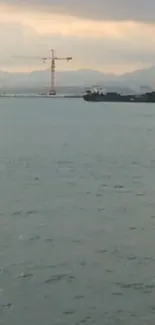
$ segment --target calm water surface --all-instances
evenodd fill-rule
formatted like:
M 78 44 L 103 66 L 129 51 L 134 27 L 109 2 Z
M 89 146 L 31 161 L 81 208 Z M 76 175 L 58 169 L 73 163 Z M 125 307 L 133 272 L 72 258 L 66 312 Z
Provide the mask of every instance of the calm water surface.
M 155 321 L 155 106 L 140 104 L 89 104 L 79 100 L 19 99 L 0 99 L 0 325 L 72 325 L 76 324 L 117 325 L 154 325 Z

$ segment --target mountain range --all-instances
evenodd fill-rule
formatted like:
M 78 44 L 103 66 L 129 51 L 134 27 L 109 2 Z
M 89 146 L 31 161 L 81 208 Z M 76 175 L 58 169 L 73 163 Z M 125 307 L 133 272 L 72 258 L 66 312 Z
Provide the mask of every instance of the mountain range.
M 119 75 L 111 74 L 105 74 L 105 73 L 93 70 L 87 70 L 65 71 L 56 71 L 56 84 L 58 88 L 66 87 L 71 88 L 84 88 L 92 86 L 100 86 L 109 89 L 117 90 L 121 90 L 125 89 L 126 92 L 139 91 L 140 87 L 141 87 L 147 91 L 154 89 L 155 81 L 155 66 L 151 66 L 151 67 Z M 50 76 L 50 72 L 51 71 L 47 70 L 35 71 L 28 73 L 12 73 L 0 71 L 0 84 L 1 92 L 4 91 L 14 90 L 15 91 L 43 91 L 49 88 Z

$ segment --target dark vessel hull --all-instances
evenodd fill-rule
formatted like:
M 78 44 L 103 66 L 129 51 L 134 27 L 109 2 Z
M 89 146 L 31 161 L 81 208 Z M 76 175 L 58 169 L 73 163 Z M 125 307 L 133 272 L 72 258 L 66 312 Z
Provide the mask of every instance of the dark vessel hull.
M 88 93 L 83 96 L 83 99 L 88 102 L 114 102 L 139 103 L 155 103 L 155 92 L 152 92 L 141 95 L 137 96 L 138 95 L 123 95 L 116 93 L 108 93 L 104 94 L 94 93 Z

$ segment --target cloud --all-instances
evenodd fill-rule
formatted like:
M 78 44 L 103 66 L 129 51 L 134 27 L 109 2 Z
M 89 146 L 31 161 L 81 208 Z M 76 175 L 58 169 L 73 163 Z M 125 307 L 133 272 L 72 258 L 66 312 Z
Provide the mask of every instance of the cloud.
M 127 21 L 125 20 L 134 21 L 149 22 L 153 23 L 155 20 L 155 14 L 154 16 L 155 8 L 155 1 L 153 0 L 106 0 L 44 0 L 5 0 L 1 0 L 0 3 L 5 5 L 7 4 L 13 7 L 19 6 L 40 11 L 41 10 L 49 11 L 57 13 L 65 14 L 74 15 L 81 18 L 87 18 L 97 20 L 120 20 Z
M 67 65 L 63 62 L 58 65 L 59 69 L 93 68 L 107 72 L 114 72 L 119 73 L 132 70 L 150 65 L 155 63 L 155 24 L 151 23 L 147 24 L 143 22 L 142 15 L 139 21 L 134 20 L 131 10 L 133 8 L 130 1 L 130 9 L 126 0 L 122 0 L 95 1 L 87 0 L 78 2 L 57 0 L 55 1 L 42 0 L 12 1 L 6 0 L 5 3 L 0 0 L 0 40 L 1 44 L 0 59 L 0 69 L 12 69 L 21 70 L 43 68 L 42 62 L 33 60 L 13 60 L 12 55 L 40 56 L 40 57 L 48 55 L 51 47 L 55 49 L 58 56 L 73 56 L 73 61 Z M 143 0 L 141 0 L 141 13 L 144 11 Z M 136 13 L 137 4 L 139 0 L 135 1 L 134 9 Z M 123 20 L 121 20 L 118 14 L 122 14 Z M 112 19 L 114 12 L 116 16 Z M 153 2 L 151 6 L 155 6 Z M 116 8 L 120 8 L 121 12 Z
M 150 65 L 155 62 L 155 47 L 151 46 L 148 40 L 148 35 L 152 36 L 152 41 L 153 43 L 155 27 L 151 34 L 149 27 L 147 32 L 143 26 L 128 29 L 128 40 L 124 36 L 118 39 L 114 34 L 112 38 L 106 37 L 102 39 L 98 38 L 82 37 L 76 37 L 70 34 L 66 36 L 59 34 L 41 34 L 37 32 L 32 28 L 20 23 L 4 23 L 0 23 L 0 36 L 1 44 L 5 45 L 1 47 L 0 60 L 0 69 L 14 70 L 18 71 L 23 70 L 43 69 L 48 67 L 48 65 L 43 65 L 42 61 L 28 58 L 29 59 L 18 59 L 11 57 L 15 55 L 24 56 L 40 57 L 49 56 L 50 54 L 49 50 L 51 46 L 56 49 L 56 56 L 73 56 L 73 61 L 68 64 L 65 62 L 59 62 L 57 66 L 58 70 L 63 70 L 83 68 L 97 69 L 106 72 L 112 72 L 119 73 L 132 70 Z M 139 41 L 137 45 L 137 37 Z

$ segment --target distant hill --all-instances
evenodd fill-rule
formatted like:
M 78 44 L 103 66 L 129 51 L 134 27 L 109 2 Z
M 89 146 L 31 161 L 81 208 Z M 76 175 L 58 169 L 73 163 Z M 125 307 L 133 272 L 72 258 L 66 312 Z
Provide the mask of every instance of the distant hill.
M 128 82 L 129 84 L 138 85 L 145 85 L 153 87 L 155 86 L 155 66 L 151 66 L 151 67 L 143 69 L 140 70 L 140 69 L 133 72 L 127 73 L 124 74 L 119 77 L 120 82 Z
M 144 86 L 145 85 L 154 88 L 155 82 L 155 65 L 146 69 L 137 70 L 129 73 L 127 73 L 117 76 L 113 74 L 106 74 L 98 71 L 92 70 L 87 70 L 65 71 L 56 71 L 56 84 L 58 88 L 62 87 L 85 88 L 83 87 L 98 86 L 105 87 L 105 89 L 110 89 L 122 91 L 130 92 L 133 90 L 139 90 L 140 86 Z M 42 71 L 34 71 L 30 73 L 11 73 L 0 71 L 0 83 L 1 91 L 7 91 L 12 89 L 16 91 L 38 90 L 43 91 L 49 87 L 50 75 L 50 70 L 44 70 Z

